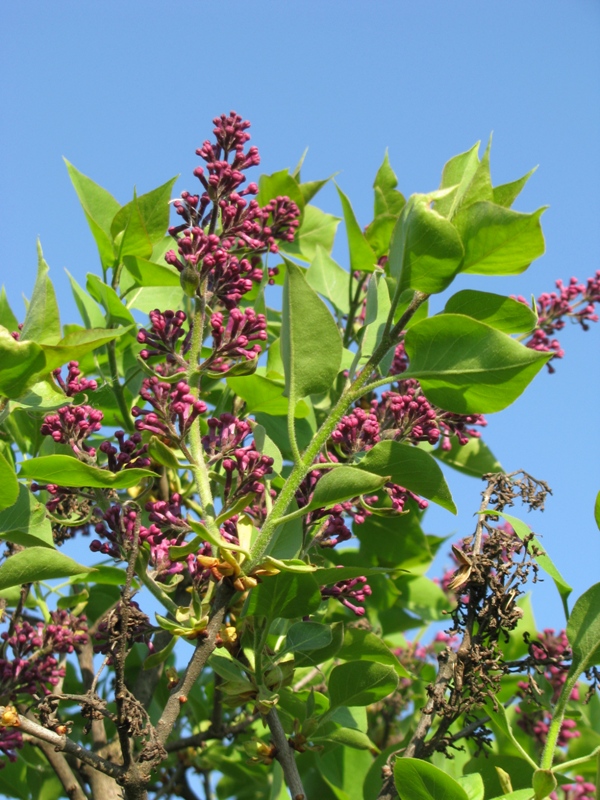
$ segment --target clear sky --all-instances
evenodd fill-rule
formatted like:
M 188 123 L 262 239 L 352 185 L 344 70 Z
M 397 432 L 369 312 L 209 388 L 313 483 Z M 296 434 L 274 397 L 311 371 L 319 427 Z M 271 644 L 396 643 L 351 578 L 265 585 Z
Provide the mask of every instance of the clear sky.
M 600 231 L 597 194 L 600 176 L 600 5 L 596 0 L 410 1 L 390 0 L 191 1 L 184 3 L 148 0 L 88 2 L 31 0 L 0 3 L 0 52 L 1 74 L 0 222 L 3 244 L 1 275 L 15 309 L 22 315 L 20 293 L 31 294 L 36 269 L 35 240 L 39 235 L 63 309 L 63 321 L 78 321 L 64 268 L 85 284 L 85 273 L 99 268 L 95 247 L 61 158 L 65 157 L 126 203 L 134 187 L 145 192 L 181 172 L 177 190 L 194 189 L 195 148 L 211 135 L 213 116 L 233 109 L 252 121 L 253 144 L 259 146 L 265 173 L 293 165 L 309 146 L 303 177 L 314 180 L 335 173 L 363 225 L 371 220 L 373 177 L 387 147 L 404 195 L 436 189 L 444 161 L 494 132 L 492 172 L 495 184 L 511 180 L 540 165 L 515 206 L 523 212 L 550 205 L 543 218 L 548 252 L 523 275 L 491 281 L 471 278 L 457 285 L 526 296 L 553 290 L 555 278 L 588 277 L 600 267 Z M 552 485 L 554 494 L 545 515 L 530 521 L 578 594 L 600 579 L 600 535 L 593 522 L 593 501 L 600 486 L 598 417 L 600 324 L 586 334 L 570 325 L 561 338 L 567 354 L 552 377 L 544 373 L 508 411 L 490 417 L 485 439 L 507 470 L 523 468 Z M 426 529 L 439 534 L 470 534 L 481 484 L 452 472 L 449 477 L 460 512 L 457 520 L 444 511 L 428 513 Z M 549 581 L 535 589 L 534 604 L 539 627 L 561 626 L 560 604 Z M 341 212 L 333 189 L 326 189 L 317 200 L 330 213 Z M 346 256 L 342 236 L 335 255 L 343 263 Z

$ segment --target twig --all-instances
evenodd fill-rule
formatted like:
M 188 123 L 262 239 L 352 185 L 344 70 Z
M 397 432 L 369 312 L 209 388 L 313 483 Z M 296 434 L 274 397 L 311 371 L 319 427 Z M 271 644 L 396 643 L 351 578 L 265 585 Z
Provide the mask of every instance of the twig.
M 42 741 L 54 746 L 57 751 L 64 752 L 77 758 L 84 763 L 118 780 L 122 777 L 123 771 L 121 767 L 82 747 L 65 735 L 61 735 L 47 729 L 35 722 L 19 714 L 18 718 L 19 722 L 18 727 L 21 732 L 31 735 Z M 5 706 L 0 706 L 0 717 L 5 711 Z
M 165 749 L 168 753 L 190 748 L 197 748 L 210 739 L 222 739 L 235 736 L 248 728 L 259 718 L 260 714 L 255 714 L 234 725 L 226 726 L 217 731 L 212 726 L 206 730 L 202 731 L 197 734 L 182 738 L 165 744 Z
M 305 800 L 306 796 L 304 790 L 295 759 L 294 751 L 289 743 L 276 710 L 276 708 L 272 708 L 266 718 L 267 723 L 271 732 L 273 743 L 276 749 L 275 756 L 282 768 L 284 775 L 292 800 Z

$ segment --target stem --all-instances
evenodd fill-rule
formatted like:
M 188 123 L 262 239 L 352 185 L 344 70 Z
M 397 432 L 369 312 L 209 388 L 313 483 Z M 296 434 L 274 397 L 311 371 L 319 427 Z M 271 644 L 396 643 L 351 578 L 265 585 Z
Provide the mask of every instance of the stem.
M 297 767 L 293 749 L 289 743 L 275 708 L 272 708 L 266 718 L 267 723 L 271 732 L 273 743 L 276 749 L 275 757 L 281 765 L 291 798 L 294 800 L 305 800 L 306 797 L 300 776 Z
M 571 679 L 566 681 L 564 685 L 561 693 L 557 701 L 549 728 L 540 764 L 540 769 L 551 769 L 553 763 L 555 751 L 560 731 L 564 718 L 567 704 L 571 694 L 577 682 L 578 675 L 574 674 Z
M 366 384 L 374 369 L 397 339 L 409 320 L 429 295 L 415 291 L 413 299 L 400 319 L 389 334 L 383 337 L 375 351 L 351 386 L 344 390 L 329 416 L 322 425 L 300 459 L 294 466 L 260 532 L 253 545 L 248 563 L 245 567 L 245 571 L 248 575 L 260 562 L 267 550 L 274 532 L 279 525 L 280 521 L 306 474 L 312 467 L 312 463 L 351 404 L 363 395 Z
M 204 510 L 205 524 L 210 527 L 211 521 L 215 515 L 208 469 L 204 456 L 201 440 L 200 422 L 198 418 L 192 425 L 189 434 L 190 449 L 192 457 L 191 466 L 199 497 Z M 199 397 L 199 389 L 200 377 L 197 370 L 203 341 L 206 310 L 205 294 L 206 290 L 206 279 L 199 288 L 200 296 L 195 298 L 195 308 L 189 354 L 189 380 L 191 392 L 195 397 Z
M 178 609 L 177 605 L 160 587 L 147 572 L 138 560 L 136 574 L 139 579 L 151 593 L 163 606 L 168 611 L 175 616 Z

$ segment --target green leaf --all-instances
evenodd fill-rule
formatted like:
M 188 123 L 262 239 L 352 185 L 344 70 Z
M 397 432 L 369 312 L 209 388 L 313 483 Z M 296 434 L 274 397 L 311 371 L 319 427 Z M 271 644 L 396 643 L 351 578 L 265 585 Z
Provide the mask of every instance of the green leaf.
M 46 510 L 44 505 L 38 501 L 25 485 L 19 484 L 17 496 L 14 503 L 0 512 L 0 538 L 19 544 L 25 547 L 38 546 L 54 547 L 52 532 L 50 521 L 46 517 Z
M 424 572 L 433 559 L 427 540 L 419 523 L 418 515 L 413 513 L 389 517 L 378 517 L 374 515 L 368 517 L 363 524 L 355 527 L 355 534 L 361 543 L 360 554 L 365 563 L 374 563 L 390 569 L 408 569 L 416 573 Z
M 394 777 L 395 785 L 401 800 L 468 800 L 468 796 L 464 788 L 455 780 L 434 765 L 419 759 L 401 757 L 396 759 L 394 766 Z
M 460 272 L 491 275 L 509 275 L 520 274 L 537 258 L 545 252 L 545 245 L 540 220 L 544 207 L 530 214 L 526 214 L 510 210 L 490 202 L 485 201 L 475 203 L 459 213 L 455 219 L 455 223 L 464 243 L 465 255 Z
M 111 235 L 113 239 L 117 237 L 119 233 L 127 229 L 133 219 L 140 215 L 137 223 L 144 234 L 141 240 L 145 244 L 148 239 L 152 245 L 162 241 L 169 224 L 170 208 L 169 204 L 173 187 L 177 179 L 176 176 L 155 189 L 138 197 L 118 210 L 111 224 Z M 124 248 L 122 255 L 127 253 Z
M 520 395 L 549 358 L 549 354 L 534 351 L 515 341 L 505 334 L 471 318 L 452 314 L 444 314 L 421 321 L 409 328 L 406 334 L 405 347 L 411 363 L 403 378 L 418 378 L 426 397 L 436 405 L 446 410 L 461 414 L 473 414 L 490 413 L 504 409 Z
M 307 283 L 317 292 L 326 298 L 343 314 L 348 314 L 350 305 L 348 287 L 351 277 L 327 252 L 320 244 L 316 249 L 316 253 L 305 276 Z
M 387 149 L 383 161 L 376 175 L 373 186 L 375 195 L 374 202 L 374 217 L 376 218 L 382 215 L 387 215 L 398 216 L 402 209 L 405 203 L 405 199 L 401 193 L 396 190 L 398 183 L 397 178 L 390 164 Z
M 69 404 L 73 402 L 73 398 L 68 397 L 61 391 L 57 390 L 56 384 L 49 377 L 33 384 L 29 390 L 17 400 L 13 401 L 11 408 L 13 409 L 21 407 L 30 409 L 40 412 L 47 412 Z
M 112 329 L 104 328 L 81 329 L 70 332 L 55 345 L 43 345 L 42 347 L 46 360 L 46 370 L 50 371 L 67 363 L 72 360 L 81 360 L 85 355 L 126 334 L 131 330 L 130 326 Z
M 173 636 L 169 641 L 167 645 L 159 651 L 151 653 L 145 660 L 143 665 L 143 669 L 146 670 L 152 669 L 162 664 L 167 660 L 174 648 L 177 641 L 177 637 Z
M 0 590 L 30 582 L 47 580 L 55 578 L 60 578 L 91 571 L 89 567 L 84 566 L 76 562 L 62 553 L 46 547 L 29 547 L 10 556 L 0 567 Z
M 557 782 L 556 778 L 550 769 L 538 769 L 534 772 L 532 786 L 534 790 L 536 800 L 543 800 L 549 796 L 557 787 Z
M 125 268 L 140 286 L 149 287 L 153 286 L 164 287 L 180 287 L 180 274 L 175 268 L 165 264 L 159 264 L 136 256 L 126 255 L 123 260 Z
M 449 286 L 460 268 L 464 254 L 464 248 L 456 228 L 446 219 L 430 206 L 430 195 L 413 195 L 404 207 L 393 233 L 388 262 L 390 274 L 398 281 L 398 293 L 410 287 L 429 294 L 440 292 Z
M 481 775 L 477 773 L 469 775 L 464 775 L 456 780 L 465 791 L 469 800 L 484 800 L 485 789 Z
M 292 619 L 314 613 L 321 603 L 321 596 L 318 584 L 312 574 L 306 573 L 281 573 L 265 578 L 260 585 L 251 590 L 244 612 L 245 615 L 260 616 L 270 619 L 278 618 Z
M 227 384 L 237 396 L 246 402 L 246 414 L 262 412 L 275 416 L 288 414 L 288 398 L 284 396 L 284 387 L 280 382 L 255 374 L 250 376 L 234 377 L 226 378 Z
M 2 367 L 0 371 L 0 395 L 12 398 L 18 398 L 31 386 L 36 382 L 37 377 L 44 369 L 46 365 L 46 358 L 41 347 L 33 342 L 24 342 L 16 341 L 5 328 L 0 328 L 0 363 Z
M 329 508 L 337 504 L 360 496 L 364 494 L 372 494 L 382 487 L 389 479 L 389 472 L 385 475 L 380 474 L 373 474 L 368 471 L 349 466 L 339 466 L 324 475 L 319 479 L 310 503 L 302 509 L 304 513 L 316 508 Z
M 106 470 L 86 464 L 69 455 L 53 455 L 30 459 L 21 463 L 20 477 L 48 483 L 57 483 L 62 486 L 124 489 L 136 486 L 146 478 L 156 478 L 156 474 L 150 470 L 135 468 L 123 470 L 116 474 Z
M 0 511 L 8 508 L 16 502 L 19 492 L 19 484 L 17 480 L 14 467 L 11 461 L 7 460 L 4 455 L 0 451 Z
M 361 469 L 383 476 L 389 476 L 388 480 L 428 499 L 456 514 L 456 508 L 449 489 L 439 466 L 430 454 L 419 448 L 391 440 L 385 440 L 376 444 L 361 460 L 357 465 Z
M 390 568 L 361 566 L 345 566 L 339 565 L 334 567 L 318 569 L 314 574 L 320 585 L 328 585 L 336 583 L 342 580 L 346 580 L 361 576 L 369 576 L 384 573 L 389 574 Z
M 386 214 L 376 217 L 365 230 L 365 236 L 367 241 L 373 250 L 378 261 L 383 256 L 388 254 L 392 237 L 398 217 L 397 215 Z
M 253 427 L 253 433 L 256 446 L 260 453 L 274 459 L 272 469 L 275 474 L 280 474 L 283 467 L 283 458 L 279 449 L 275 443 L 267 434 L 264 426 L 257 424 Z
M 2 326 L 10 332 L 16 332 L 18 328 L 18 320 L 13 313 L 8 300 L 4 286 L 1 287 L 0 294 L 0 326 Z
M 162 442 L 160 438 L 154 435 L 151 435 L 148 446 L 148 454 L 160 464 L 174 470 L 179 470 L 179 462 L 173 450 Z
M 285 369 L 286 393 L 292 404 L 306 395 L 326 392 L 333 383 L 340 367 L 343 348 L 340 333 L 332 316 L 325 304 L 305 280 L 303 270 L 291 262 L 286 260 L 287 269 L 283 297 L 283 313 L 281 333 L 281 354 Z
M 398 675 L 393 667 L 371 661 L 354 661 L 335 666 L 331 672 L 328 683 L 329 696 L 332 709 L 341 706 L 366 706 L 376 702 L 386 697 L 396 689 L 398 684 Z
M 355 749 L 373 751 L 376 747 L 365 732 L 352 728 L 339 727 L 332 730 L 323 736 L 316 735 L 311 737 L 314 742 L 327 741 Z
M 103 265 L 107 267 L 112 266 L 114 259 L 114 252 L 111 231 L 111 223 L 121 206 L 112 195 L 89 178 L 78 171 L 74 166 L 64 159 L 73 185 L 76 191 L 93 235 L 96 241 Z
M 308 653 L 298 652 L 295 655 L 295 662 L 298 667 L 314 665 L 324 663 L 337 654 L 341 646 L 344 634 L 344 622 L 336 622 L 328 626 L 332 635 L 332 640 L 327 646 L 312 651 Z
M 450 159 L 444 166 L 440 185 L 440 189 L 447 189 L 454 188 L 453 192 L 438 198 L 435 203 L 436 211 L 446 217 L 449 216 L 453 203 L 460 187 L 468 186 L 474 175 L 480 163 L 478 153 L 480 142 L 477 142 L 471 149 Z
M 349 628 L 345 632 L 342 646 L 337 653 L 337 657 L 349 661 L 368 661 L 391 666 L 399 677 L 412 677 L 406 669 L 398 660 L 382 639 L 370 631 L 358 628 Z
M 331 252 L 336 232 L 340 219 L 324 212 L 312 205 L 307 205 L 304 210 L 304 215 L 301 226 L 297 231 L 292 243 L 281 243 L 279 249 L 304 261 L 311 262 L 316 255 L 317 247 L 321 246 L 329 253 Z
M 330 626 L 319 623 L 308 621 L 296 623 L 290 627 L 286 637 L 285 652 L 304 652 L 317 650 L 328 646 L 332 641 L 332 634 Z
M 491 799 L 493 800 L 533 800 L 534 796 L 533 789 L 521 789 L 499 796 Z
M 384 274 L 374 275 L 368 286 L 363 333 L 360 348 L 360 363 L 365 363 L 375 351 L 382 339 L 391 309 L 391 303 L 387 284 Z
M 573 608 L 567 624 L 566 632 L 573 654 L 569 675 L 574 677 L 593 666 L 600 664 L 600 582 L 590 588 L 579 597 Z
M 69 278 L 74 299 L 82 319 L 86 328 L 103 328 L 105 324 L 105 317 L 98 305 L 82 287 L 77 282 L 69 272 L 65 270 Z
M 247 679 L 247 675 L 240 665 L 231 658 L 218 655 L 214 653 L 209 657 L 209 665 L 222 679 L 230 681 L 242 681 Z
M 520 193 L 529 179 L 537 169 L 536 166 L 523 177 L 515 181 L 497 186 L 493 188 L 493 202 L 498 205 L 510 208 L 515 199 Z
M 91 273 L 87 275 L 87 287 L 88 291 L 93 298 L 104 307 L 107 313 L 109 323 L 118 322 L 125 325 L 135 324 L 135 320 L 116 292 L 112 287 L 105 283 L 97 276 Z
M 422 619 L 428 621 L 434 621 L 446 619 L 451 607 L 447 597 L 438 584 L 424 576 L 404 575 L 394 581 L 401 596 L 399 602 L 401 606 Z
M 502 472 L 503 468 L 486 444 L 479 438 L 470 438 L 464 446 L 460 444 L 457 438 L 454 436 L 450 438 L 451 450 L 444 450 L 441 445 L 431 452 L 437 459 L 447 464 L 462 473 L 480 478 L 485 474 L 491 472 Z
M 483 322 L 498 330 L 508 333 L 519 333 L 528 332 L 534 329 L 537 323 L 537 314 L 526 304 L 508 297 L 491 293 L 471 290 L 464 290 L 455 294 L 447 302 L 443 312 L 453 314 L 461 314 Z
M 132 201 L 119 210 L 111 226 L 111 233 L 118 251 L 117 259 L 120 264 L 126 255 L 132 255 L 144 258 L 150 258 L 153 248 L 153 243 L 146 228 L 137 196 L 134 189 L 134 196 Z
M 463 174 L 461 181 L 456 190 L 452 195 L 452 203 L 448 215 L 450 219 L 454 217 L 460 209 L 466 208 L 477 201 L 491 201 L 493 198 L 493 191 L 491 182 L 489 158 L 491 146 L 491 135 L 483 157 L 478 163 L 471 175 Z
M 535 537 L 531 540 L 531 544 L 543 553 L 534 558 L 539 565 L 553 580 L 562 600 L 566 617 L 569 618 L 568 603 L 568 598 L 572 591 L 572 587 L 567 583 L 546 552 L 546 548 Z M 497 515 L 506 520 L 513 528 L 518 537 L 522 540 L 531 535 L 532 531 L 528 525 L 520 519 L 508 514 L 504 512 L 497 512 Z
M 30 340 L 39 343 L 56 344 L 61 337 L 61 330 L 59 310 L 52 282 L 48 276 L 49 268 L 43 257 L 41 246 L 39 239 L 37 243 L 38 261 L 38 268 L 36 281 L 31 299 L 27 311 L 20 337 L 20 341 Z
M 598 492 L 595 502 L 594 512 L 594 516 L 596 524 L 600 531 L 600 492 Z
M 373 250 L 366 239 L 357 221 L 350 203 L 348 199 L 338 186 L 336 187 L 342 204 L 343 213 L 347 236 L 350 261 L 350 270 L 352 274 L 357 271 L 362 272 L 372 272 L 377 262 L 377 259 Z
M 505 707 L 499 702 L 495 707 L 491 700 L 487 704 L 487 709 L 490 719 L 489 723 L 495 730 L 499 730 L 513 745 L 524 759 L 536 770 L 537 764 L 526 751 L 515 736 L 509 721 Z

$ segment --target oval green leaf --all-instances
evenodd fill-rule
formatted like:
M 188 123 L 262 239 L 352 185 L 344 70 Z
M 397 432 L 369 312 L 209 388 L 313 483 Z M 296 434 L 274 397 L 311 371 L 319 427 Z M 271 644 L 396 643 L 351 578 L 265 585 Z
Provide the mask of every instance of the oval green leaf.
M 375 492 L 383 486 L 390 478 L 390 472 L 383 475 L 370 473 L 367 468 L 363 469 L 347 466 L 339 466 L 322 476 L 318 482 L 311 501 L 303 510 L 307 512 L 312 509 L 319 508 L 328 508 L 339 503 L 367 494 Z
M 447 301 L 444 311 L 450 314 L 461 314 L 483 322 L 498 330 L 508 333 L 524 333 L 533 330 L 537 322 L 537 315 L 532 308 L 524 303 L 502 295 L 472 290 L 462 290 L 454 295 Z
M 138 485 L 144 478 L 155 478 L 156 474 L 149 470 L 136 468 L 127 469 L 115 474 L 107 470 L 85 464 L 73 457 L 65 455 L 54 455 L 29 459 L 21 463 L 20 477 L 68 487 L 82 487 L 123 489 Z
M 359 469 L 383 476 L 389 476 L 388 480 L 428 499 L 456 514 L 457 510 L 442 472 L 436 461 L 430 454 L 419 448 L 391 440 L 383 440 L 368 451 L 358 464 Z
M 394 777 L 395 785 L 401 800 L 443 800 L 468 800 L 468 795 L 460 784 L 440 769 L 425 761 L 418 759 L 401 757 L 396 759 L 394 767 Z
M 341 706 L 366 706 L 378 701 L 389 695 L 398 687 L 398 676 L 393 667 L 371 661 L 354 661 L 334 667 L 330 675 L 328 685 L 329 696 L 332 709 Z
M 485 324 L 465 316 L 452 314 L 441 315 L 423 320 L 408 329 L 404 343 L 410 360 L 409 369 L 403 374 L 403 378 L 417 378 L 429 400 L 443 409 L 461 414 L 491 413 L 506 408 L 520 395 L 550 357 L 549 353 L 540 353 L 524 346 L 503 333 Z
M 281 355 L 284 366 L 287 395 L 293 403 L 305 396 L 327 391 L 334 381 L 340 367 L 343 349 L 341 337 L 336 324 L 326 305 L 306 282 L 302 269 L 286 259 L 287 268 L 283 296 L 283 311 L 281 333 Z
M 0 568 L 0 590 L 26 583 L 70 576 L 93 571 L 88 567 L 82 565 L 60 552 L 46 547 L 30 547 L 16 553 L 8 558 Z
M 0 510 L 6 509 L 13 505 L 17 500 L 19 492 L 19 486 L 13 465 L 0 451 Z

